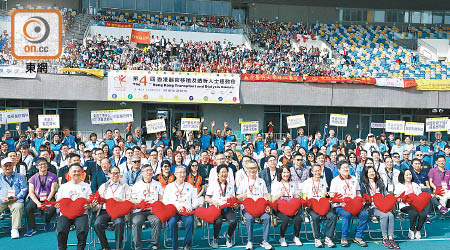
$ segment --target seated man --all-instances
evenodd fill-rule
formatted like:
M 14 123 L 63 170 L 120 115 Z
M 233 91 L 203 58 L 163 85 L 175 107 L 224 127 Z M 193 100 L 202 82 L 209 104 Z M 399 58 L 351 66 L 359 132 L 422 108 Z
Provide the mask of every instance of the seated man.
M 357 196 L 361 196 L 360 190 L 360 186 L 356 177 L 350 175 L 350 168 L 348 162 L 344 161 L 340 161 L 337 165 L 340 174 L 332 180 L 330 190 L 330 195 L 332 198 L 335 194 L 339 194 L 343 196 L 343 198 L 348 197 L 353 198 Z M 334 203 L 334 209 L 336 213 L 342 218 L 342 229 L 341 246 L 346 247 L 349 245 L 348 238 L 350 226 L 352 215 L 347 211 L 343 207 L 343 203 Z M 363 233 L 367 226 L 369 216 L 365 209 L 362 209 L 358 216 L 358 224 L 356 230 L 355 238 L 352 240 L 357 244 L 362 247 L 367 247 L 367 243 L 363 241 Z
M 266 184 L 263 179 L 257 177 L 258 166 L 256 162 L 250 161 L 246 165 L 248 175 L 248 179 L 243 181 L 238 187 L 237 192 L 237 199 L 243 200 L 247 198 L 250 198 L 256 201 L 258 198 L 262 198 L 269 199 L 269 195 Z M 270 217 L 269 212 L 271 211 L 270 207 L 266 207 L 266 213 L 260 216 L 263 223 L 263 240 L 260 246 L 268 250 L 273 248 L 268 242 L 269 233 L 270 227 Z M 246 220 L 247 235 L 248 241 L 246 247 L 247 250 L 253 249 L 252 237 L 253 235 L 253 229 L 255 218 L 251 215 L 244 209 L 243 211 L 243 215 Z
M 172 243 L 172 249 L 178 249 L 178 224 L 177 222 L 181 219 L 185 225 L 186 231 L 184 242 L 184 249 L 187 250 L 191 249 L 192 245 L 192 241 L 194 225 L 194 220 L 192 215 L 181 215 L 181 213 L 185 212 L 189 213 L 198 207 L 197 193 L 195 188 L 189 183 L 185 182 L 186 174 L 186 168 L 182 165 L 180 165 L 175 168 L 175 172 L 174 174 L 176 178 L 175 182 L 173 182 L 167 185 L 164 192 L 163 201 L 164 204 L 172 204 L 178 209 L 178 213 L 170 219 L 169 218 L 168 224 L 171 235 Z
M 24 204 L 24 198 L 26 197 L 28 188 L 24 177 L 19 174 L 14 172 L 13 165 L 13 161 L 7 157 L 2 160 L 1 162 L 3 173 L 0 174 L 0 213 L 9 208 L 11 212 L 11 238 L 15 239 L 19 238 L 19 229 L 21 228 L 22 212 Z
M 138 204 L 142 201 L 145 200 L 151 203 L 162 199 L 163 189 L 161 185 L 158 181 L 152 179 L 153 175 L 153 169 L 150 164 L 145 164 L 142 168 L 142 179 L 134 184 L 132 188 L 131 196 L 131 200 L 134 204 Z M 149 210 L 142 211 L 139 209 L 137 209 L 132 212 L 132 238 L 135 245 L 135 249 L 142 249 L 142 226 L 147 219 L 150 222 L 152 230 L 151 231 L 151 243 L 153 249 L 157 249 L 159 245 L 160 235 L 162 226 L 162 222 Z
M 89 227 L 87 211 L 85 213 L 73 219 L 67 218 L 62 211 L 57 220 L 57 229 L 56 227 L 58 245 L 58 249 L 64 250 L 67 249 L 67 240 L 71 225 L 75 225 L 78 242 L 77 247 L 79 250 L 85 248 Z M 62 185 L 61 185 L 58 191 L 56 200 L 58 201 L 64 198 L 69 198 L 73 200 L 80 198 L 84 198 L 89 199 L 91 192 L 90 185 L 82 181 L 81 182 L 82 172 L 82 167 L 78 164 L 74 164 L 69 167 L 69 174 L 72 180 Z M 98 205 L 97 202 L 83 204 L 86 210 Z M 59 204 L 55 206 L 59 209 Z
M 35 224 L 35 211 L 41 207 L 42 203 L 46 200 L 54 200 L 58 180 L 56 175 L 53 173 L 48 171 L 48 161 L 44 158 L 38 158 L 36 161 L 36 167 L 38 168 L 39 172 L 32 176 L 29 181 L 29 198 L 30 198 L 26 207 L 26 214 L 28 226 L 28 231 L 23 235 L 26 237 L 30 237 L 36 233 Z M 49 231 L 51 229 L 50 222 L 51 218 L 56 214 L 56 208 L 52 207 L 48 211 L 48 212 L 45 216 L 45 231 Z

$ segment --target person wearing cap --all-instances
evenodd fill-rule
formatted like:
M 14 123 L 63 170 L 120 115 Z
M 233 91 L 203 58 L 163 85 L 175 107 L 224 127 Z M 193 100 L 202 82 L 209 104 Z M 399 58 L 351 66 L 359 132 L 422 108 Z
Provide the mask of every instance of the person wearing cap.
M 57 219 L 57 227 L 56 229 L 58 245 L 58 249 L 67 249 L 67 241 L 71 225 L 75 225 L 78 242 L 77 243 L 77 249 L 85 249 L 87 236 L 89 231 L 89 223 L 88 216 L 86 211 L 81 215 L 73 219 L 70 219 L 65 216 L 63 211 L 60 211 L 60 215 Z M 92 192 L 89 184 L 86 183 L 81 180 L 83 169 L 79 164 L 74 164 L 69 167 L 69 173 L 71 180 L 59 187 L 56 197 L 56 201 L 59 201 L 64 198 L 68 198 L 74 201 L 79 198 L 83 198 L 88 199 Z M 94 202 L 83 204 L 83 208 L 86 210 L 99 205 L 95 200 Z M 59 208 L 59 203 L 54 207 Z
M 376 143 L 375 137 L 374 134 L 370 133 L 369 133 L 366 140 L 366 143 L 365 143 L 363 148 L 367 151 L 368 157 L 372 157 L 372 152 L 377 151 L 379 151 L 379 149 Z
M 133 186 L 136 182 L 141 180 L 142 179 L 141 168 L 141 160 L 140 156 L 136 155 L 133 155 L 131 158 L 131 167 L 130 171 L 126 172 L 125 176 L 124 174 L 124 179 L 126 183 L 130 186 Z
M 11 213 L 11 238 L 15 239 L 19 238 L 19 230 L 21 226 L 22 213 L 24 205 L 24 198 L 26 197 L 28 189 L 25 179 L 22 175 L 14 172 L 12 159 L 5 157 L 1 162 L 3 173 L 0 174 L 0 213 L 6 209 L 10 209 Z
M 432 157 L 434 153 L 431 145 L 427 144 L 427 138 L 423 136 L 423 137 L 420 138 L 420 143 L 417 147 L 416 145 L 416 152 L 419 151 L 423 153 L 423 161 L 428 163 L 432 167 L 433 159 Z
M 193 215 L 181 215 L 185 212 L 190 213 L 198 207 L 198 201 L 197 190 L 189 183 L 185 182 L 186 174 L 186 168 L 180 165 L 175 167 L 174 175 L 176 176 L 176 180 L 165 187 L 163 198 L 163 203 L 167 205 L 172 204 L 177 208 L 178 213 L 168 220 L 168 225 L 172 242 L 172 249 L 178 249 L 178 221 L 182 220 L 186 228 L 186 232 L 183 246 L 185 250 L 191 249 L 193 236 L 194 224 L 194 220 Z
M 224 129 L 226 134 L 225 139 L 225 144 L 226 144 L 230 142 L 235 142 L 237 141 L 236 136 L 232 134 L 232 130 L 231 127 L 229 127 L 227 122 L 225 122 L 224 125 Z
M 35 228 L 35 211 L 42 206 L 42 202 L 46 200 L 52 201 L 55 198 L 56 188 L 58 181 L 56 174 L 48 171 L 48 161 L 44 158 L 38 158 L 36 161 L 36 165 L 39 170 L 39 172 L 32 176 L 29 181 L 29 190 L 28 188 L 29 195 L 29 199 L 26 208 L 26 215 L 27 219 L 28 231 L 23 235 L 26 237 L 31 237 L 37 232 Z M 49 231 L 51 228 L 50 221 L 52 217 L 56 214 L 56 208 L 50 207 L 47 214 L 45 216 L 45 231 Z

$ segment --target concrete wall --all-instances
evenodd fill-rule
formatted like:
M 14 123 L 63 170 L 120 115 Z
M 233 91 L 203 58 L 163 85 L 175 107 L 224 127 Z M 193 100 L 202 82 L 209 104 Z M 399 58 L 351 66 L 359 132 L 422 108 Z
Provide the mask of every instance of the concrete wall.
M 214 120 L 216 124 L 215 129 L 223 129 L 223 124 L 226 120 L 229 126 L 234 130 L 240 130 L 240 126 L 239 121 L 259 121 L 260 125 L 260 129 L 264 122 L 264 106 L 250 105 L 242 106 L 244 105 L 234 105 L 206 104 L 200 106 L 200 110 L 204 113 L 205 123 L 204 125 L 210 127 L 211 121 Z
M 122 106 L 117 102 L 102 102 L 82 101 L 78 101 L 77 104 L 77 110 L 76 114 L 77 124 L 77 130 L 84 131 L 90 131 L 92 130 L 99 135 L 102 135 L 108 129 L 117 128 L 122 131 L 126 128 L 127 124 L 118 124 L 96 125 L 92 125 L 91 121 L 90 110 L 105 110 L 122 109 L 129 108 L 133 109 L 133 114 L 134 120 L 133 127 L 140 127 L 142 118 L 142 103 L 137 103 L 127 102 L 126 106 Z
M 420 39 L 423 40 L 427 43 L 432 46 L 436 49 L 437 55 L 439 57 L 446 57 L 448 56 L 448 52 L 450 49 L 450 40 L 446 39 Z
M 296 22 L 301 21 L 305 23 L 335 23 L 338 19 L 339 15 L 338 10 L 334 7 L 325 7 L 303 6 L 292 5 L 270 4 L 253 3 L 249 5 L 249 20 L 266 19 L 273 21 L 277 20 L 282 21 L 292 21 Z
M 248 41 L 243 34 L 238 34 L 211 33 L 195 32 L 171 31 L 162 30 L 136 29 L 143 31 L 150 31 L 151 36 L 163 36 L 171 40 L 175 38 L 178 43 L 182 39 L 185 41 L 221 41 L 226 40 L 231 42 L 235 45 L 240 45 L 245 44 L 250 47 L 250 45 Z M 131 36 L 132 28 L 118 28 L 99 26 L 90 26 L 88 34 L 92 35 L 99 34 L 110 36 L 118 37 L 122 36 L 124 37 Z

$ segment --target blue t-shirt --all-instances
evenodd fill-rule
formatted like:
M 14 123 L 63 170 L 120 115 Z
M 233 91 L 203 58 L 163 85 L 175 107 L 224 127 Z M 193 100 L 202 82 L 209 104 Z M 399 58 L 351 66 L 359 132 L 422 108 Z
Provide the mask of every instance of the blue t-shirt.
M 207 149 L 211 144 L 211 137 L 212 136 L 203 134 L 200 138 L 201 146 L 201 151 L 203 151 Z
M 114 147 L 116 146 L 115 140 L 111 139 L 107 140 L 105 142 L 109 147 L 110 154 L 112 154 L 113 148 Z
M 419 185 L 421 184 L 425 185 L 427 180 L 429 180 L 428 175 L 425 170 L 424 172 L 421 168 L 420 173 L 416 173 L 413 168 L 412 166 L 409 168 L 412 174 L 413 179 L 413 183 L 414 182 Z
M 170 142 L 170 140 L 165 138 L 161 139 L 161 142 L 162 140 L 165 146 L 166 147 L 168 147 Z
M 15 148 L 15 140 L 11 138 L 7 139 L 6 138 L 5 142 L 8 143 L 8 149 L 9 151 L 13 151 L 17 150 Z
M 315 143 L 311 146 L 314 147 L 318 147 L 320 149 L 324 144 L 324 140 L 320 139 L 321 140 L 315 140 Z
M 427 153 L 427 154 L 431 152 L 429 151 L 432 151 L 431 147 L 428 145 L 420 145 L 416 147 L 416 151 L 419 151 L 423 153 Z M 432 157 L 427 155 L 423 157 L 423 161 L 424 161 L 428 162 L 431 166 L 433 165 L 432 162 Z
M 331 148 L 332 146 L 337 144 L 338 143 L 338 139 L 336 137 L 330 138 L 332 137 L 329 137 L 326 139 L 327 143 L 327 155 L 329 155 L 331 150 Z
M 297 138 L 297 143 L 300 144 L 301 148 L 302 146 L 308 153 L 308 141 L 309 141 L 308 137 L 304 136 L 300 136 L 298 137 Z
M 387 151 L 387 146 L 384 144 L 382 143 L 378 145 L 379 150 L 380 152 L 384 152 Z
M 223 137 L 216 137 L 214 140 L 214 146 L 217 146 L 218 147 L 218 151 L 221 152 L 223 152 L 225 140 L 224 141 Z
M 75 137 L 71 135 L 69 136 L 65 136 L 63 140 L 62 144 L 67 145 L 71 148 L 76 148 L 76 146 Z
M 55 144 L 52 143 L 50 147 L 52 151 L 57 152 L 59 152 L 62 145 L 61 143 Z
M 226 136 L 225 140 L 225 144 L 231 142 L 235 142 L 236 141 L 236 137 L 233 135 L 229 136 Z
M 450 156 L 445 156 L 446 164 L 445 165 L 445 169 L 450 170 Z
M 446 143 L 445 141 L 442 141 L 438 142 L 434 142 L 433 144 L 433 148 L 436 149 L 438 145 L 440 147 L 439 152 L 438 150 L 437 154 L 435 154 L 435 156 L 444 155 L 445 155 L 444 150 L 445 145 L 446 147 Z
M 255 151 L 258 155 L 259 154 L 263 151 L 264 147 L 264 142 L 262 141 L 257 141 L 255 147 Z
M 132 142 L 125 142 L 125 146 L 128 150 L 128 148 L 132 148 L 137 145 Z
M 39 148 L 43 143 L 45 140 L 45 138 L 44 137 L 38 138 L 37 137 L 33 140 L 32 145 L 36 150 L 39 154 Z

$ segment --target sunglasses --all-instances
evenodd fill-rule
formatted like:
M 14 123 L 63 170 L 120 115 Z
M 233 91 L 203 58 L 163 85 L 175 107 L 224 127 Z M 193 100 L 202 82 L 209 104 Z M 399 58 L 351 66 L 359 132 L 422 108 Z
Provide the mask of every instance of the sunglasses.
M 134 163 L 140 163 L 142 161 L 131 161 Z

